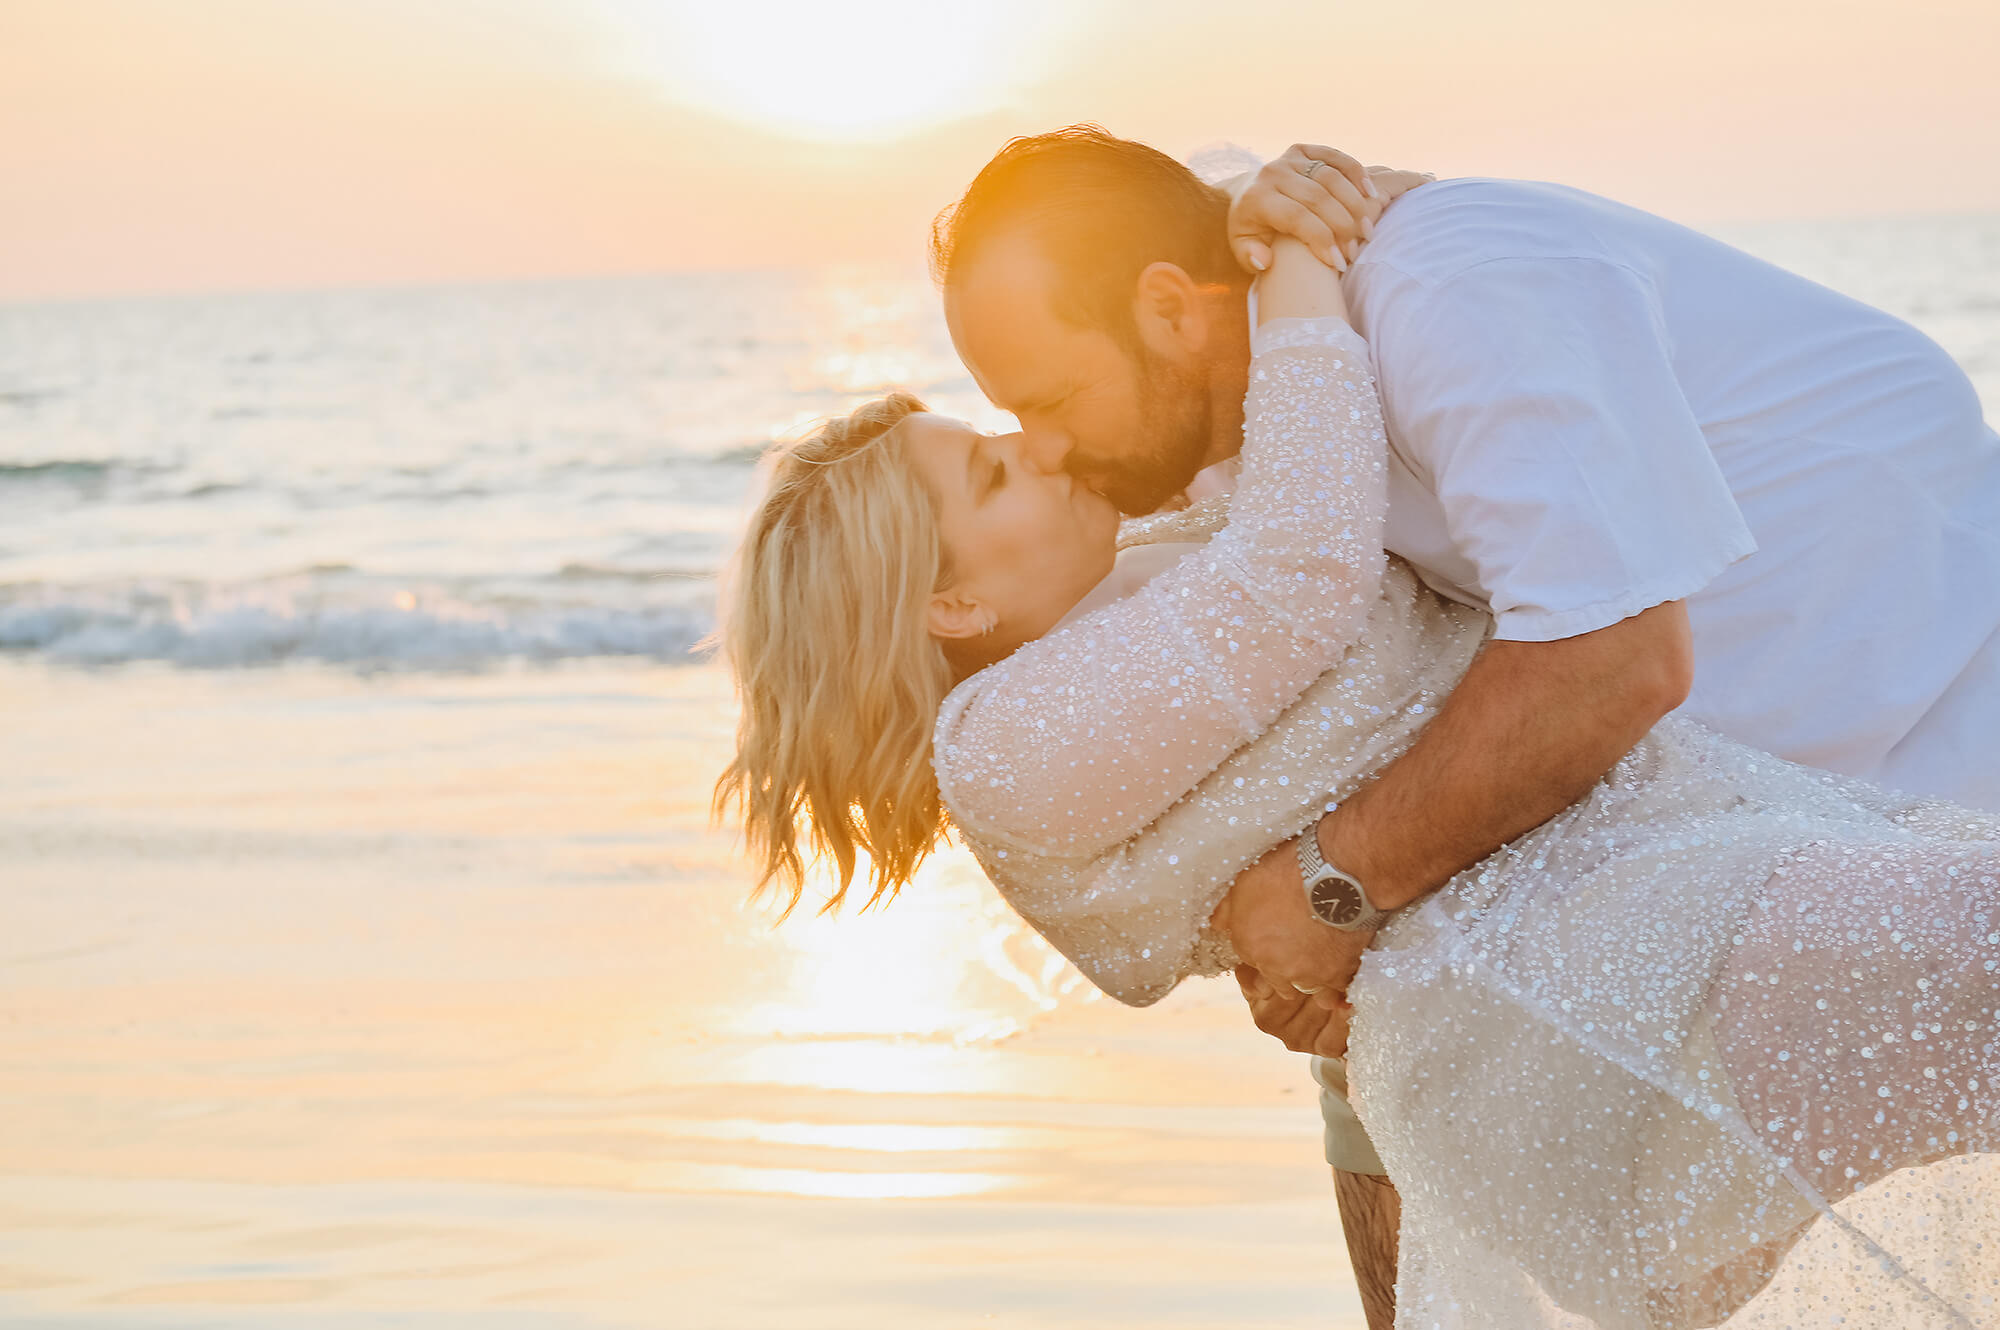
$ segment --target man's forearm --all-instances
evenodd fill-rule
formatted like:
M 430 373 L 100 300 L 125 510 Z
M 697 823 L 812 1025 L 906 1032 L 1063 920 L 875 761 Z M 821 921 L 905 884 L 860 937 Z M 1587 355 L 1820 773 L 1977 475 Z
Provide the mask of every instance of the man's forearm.
M 1320 822 L 1318 834 L 1325 858 L 1360 879 L 1377 907 L 1397 908 L 1431 892 L 1457 873 L 1578 801 L 1663 715 L 1684 700 L 1691 680 L 1691 641 L 1684 608 L 1676 601 L 1581 637 L 1548 643 L 1492 642 L 1483 650 L 1435 718 L 1404 755 Z

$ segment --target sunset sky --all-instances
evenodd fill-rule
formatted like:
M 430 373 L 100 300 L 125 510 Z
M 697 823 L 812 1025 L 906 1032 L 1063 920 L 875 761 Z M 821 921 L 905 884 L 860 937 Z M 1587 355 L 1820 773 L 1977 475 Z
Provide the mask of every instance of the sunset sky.
M 1223 138 L 1271 153 L 1297 138 L 1335 143 L 1367 159 L 1440 172 L 1562 179 L 1690 221 L 2000 210 L 2000 7 L 1991 0 L 1918 0 L 1891 7 L 1851 0 L 1381 0 L 1376 4 L 1051 0 L 0 0 L 0 301 L 139 292 L 413 282 L 919 258 L 925 222 L 1007 136 L 1090 118 L 1179 154 Z

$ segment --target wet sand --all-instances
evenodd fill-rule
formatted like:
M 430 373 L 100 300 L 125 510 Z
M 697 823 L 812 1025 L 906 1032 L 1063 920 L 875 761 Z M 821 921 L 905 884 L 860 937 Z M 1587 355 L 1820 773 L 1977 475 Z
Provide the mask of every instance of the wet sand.
M 746 874 L 727 833 L 709 829 L 706 796 L 734 718 L 725 683 L 714 669 L 587 664 L 466 676 L 358 676 L 299 668 L 194 673 L 135 665 L 94 673 L 0 664 L 0 1322 L 12 1327 L 549 1327 L 1358 1326 L 1303 1061 L 1253 1031 L 1230 984 L 1197 983 L 1147 1012 L 1104 1001 L 1009 915 L 961 856 L 943 855 L 901 900 L 868 915 L 786 922 L 743 903 Z

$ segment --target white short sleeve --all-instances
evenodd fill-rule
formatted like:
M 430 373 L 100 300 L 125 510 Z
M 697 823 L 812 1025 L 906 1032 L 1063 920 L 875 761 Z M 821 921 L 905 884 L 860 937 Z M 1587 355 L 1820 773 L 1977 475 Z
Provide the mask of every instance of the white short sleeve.
M 1504 640 L 1546 641 L 1581 635 L 1697 591 L 1757 546 L 1674 374 L 1674 351 L 1647 279 L 1623 265 L 1596 258 L 1530 258 L 1487 261 L 1394 302 L 1370 327 L 1392 437 L 1404 459 L 1439 498 L 1452 542 L 1473 565 Z

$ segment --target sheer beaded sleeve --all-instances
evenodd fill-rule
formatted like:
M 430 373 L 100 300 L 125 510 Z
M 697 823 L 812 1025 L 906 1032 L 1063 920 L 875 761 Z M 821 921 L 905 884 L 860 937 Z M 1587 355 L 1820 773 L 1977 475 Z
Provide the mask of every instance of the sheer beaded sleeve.
M 1134 594 L 1024 647 L 955 688 L 940 711 L 933 750 L 941 794 L 958 825 L 993 846 L 1059 856 L 1087 855 L 1123 841 L 1151 823 L 1277 717 L 1358 638 L 1382 581 L 1386 439 L 1365 345 L 1340 319 L 1272 320 L 1258 329 L 1251 366 L 1242 472 L 1224 532 Z

